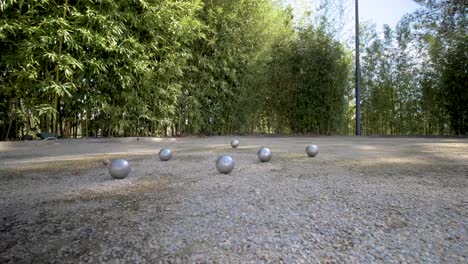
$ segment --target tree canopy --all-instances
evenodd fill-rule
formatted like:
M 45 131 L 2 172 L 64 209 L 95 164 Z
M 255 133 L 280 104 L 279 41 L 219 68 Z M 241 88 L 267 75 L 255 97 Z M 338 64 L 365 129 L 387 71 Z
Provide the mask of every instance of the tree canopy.
M 65 137 L 96 136 L 158 136 L 200 134 L 301 133 L 326 134 L 353 134 L 353 51 L 336 37 L 340 23 L 330 16 L 341 1 L 321 0 L 320 11 L 308 14 L 315 19 L 304 19 L 297 24 L 291 8 L 272 0 L 85 0 L 81 1 L 17 0 L 0 0 L 0 139 L 18 139 L 41 132 L 51 132 Z M 466 5 L 459 1 L 419 1 L 421 9 L 404 17 L 395 29 L 387 27 L 382 38 L 371 25 L 362 25 L 363 53 L 362 103 L 363 133 L 368 134 L 468 134 L 468 121 Z
M 402 18 L 395 29 L 386 27 L 383 38 L 378 37 L 375 28 L 368 26 L 363 26 L 363 46 L 361 51 L 363 55 L 363 107 L 362 112 L 364 134 L 404 134 L 435 135 L 468 134 L 468 66 L 467 11 L 468 7 L 463 1 L 445 0 L 417 0 L 421 5 L 420 9 Z

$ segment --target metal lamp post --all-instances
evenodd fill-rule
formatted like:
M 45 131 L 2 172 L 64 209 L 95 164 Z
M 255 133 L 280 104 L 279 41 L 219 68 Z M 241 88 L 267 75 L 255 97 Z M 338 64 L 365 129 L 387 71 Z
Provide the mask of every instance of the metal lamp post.
M 356 61 L 356 87 L 355 91 L 356 103 L 356 135 L 359 136 L 361 135 L 361 130 L 360 123 L 361 119 L 360 112 L 360 84 L 361 72 L 360 65 L 359 44 L 359 19 L 358 4 L 358 0 L 355 0 L 355 29 L 356 39 L 355 43 Z

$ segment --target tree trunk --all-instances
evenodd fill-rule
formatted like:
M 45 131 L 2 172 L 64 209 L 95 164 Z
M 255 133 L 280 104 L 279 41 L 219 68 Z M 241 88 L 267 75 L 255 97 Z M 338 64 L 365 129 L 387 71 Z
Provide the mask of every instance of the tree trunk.
M 6 133 L 5 140 L 8 141 L 9 137 L 9 135 L 12 125 L 14 117 L 12 116 L 10 119 L 9 125 Z

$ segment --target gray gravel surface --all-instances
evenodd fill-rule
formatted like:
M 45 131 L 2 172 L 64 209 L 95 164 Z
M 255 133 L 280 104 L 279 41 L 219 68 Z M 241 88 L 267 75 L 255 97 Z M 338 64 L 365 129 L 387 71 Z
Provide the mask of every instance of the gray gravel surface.
M 156 139 L 98 139 L 0 143 L 0 263 L 468 263 L 468 139 L 313 137 L 240 137 L 240 146 L 236 149 L 230 148 L 231 137 L 212 137 L 208 138 Z M 128 157 L 133 170 L 125 180 L 113 180 L 101 160 L 116 157 Z M 237 166 L 230 175 L 219 174 L 215 167 L 215 159 L 222 154 L 232 155 Z M 269 163 L 259 163 L 255 152 L 262 146 L 269 147 L 274 154 Z M 165 146 L 173 150 L 173 160 L 160 162 L 156 154 Z M 321 149 L 316 158 L 306 157 L 305 146 L 314 143 Z

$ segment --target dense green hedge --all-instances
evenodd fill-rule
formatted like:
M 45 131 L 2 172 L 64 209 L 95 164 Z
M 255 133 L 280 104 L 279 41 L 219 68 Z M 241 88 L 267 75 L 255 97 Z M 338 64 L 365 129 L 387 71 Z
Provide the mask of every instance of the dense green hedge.
M 318 24 L 308 23 L 295 26 L 292 10 L 272 0 L 120 0 L 67 0 L 59 1 L 37 0 L 23 1 L 0 1 L 0 139 L 15 139 L 45 131 L 60 134 L 64 137 L 91 136 L 145 136 L 199 134 L 278 133 L 353 134 L 353 52 L 335 39 L 333 26 L 324 15 Z M 387 29 L 384 40 L 371 28 L 363 28 L 363 131 L 368 134 L 466 134 L 468 130 L 466 84 L 466 8 L 461 8 L 454 2 L 455 11 L 435 28 L 431 22 L 448 7 L 433 1 L 424 4 L 421 14 L 405 17 L 396 30 Z M 424 60 L 414 54 L 428 55 Z

